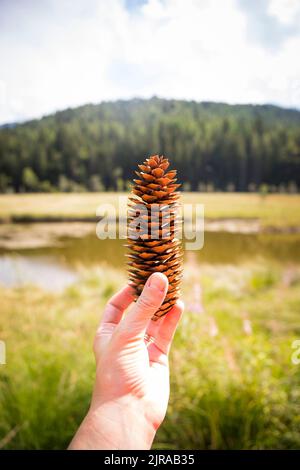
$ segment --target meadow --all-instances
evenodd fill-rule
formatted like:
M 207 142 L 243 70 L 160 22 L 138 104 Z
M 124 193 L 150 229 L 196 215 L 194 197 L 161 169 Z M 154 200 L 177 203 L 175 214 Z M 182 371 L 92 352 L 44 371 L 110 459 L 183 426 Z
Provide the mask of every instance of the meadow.
M 257 219 L 263 228 L 300 227 L 300 195 L 274 194 L 262 195 L 255 193 L 211 193 L 183 192 L 182 197 L 182 203 L 191 204 L 200 203 L 204 205 L 206 219 L 239 219 L 250 220 Z M 63 220 L 74 219 L 95 219 L 97 207 L 102 204 L 112 204 L 118 213 L 118 195 L 127 197 L 129 193 L 104 192 L 106 193 L 60 193 L 22 194 L 0 195 L 0 221 L 20 220 L 29 221 L 58 219 Z M 122 211 L 119 215 L 124 217 L 126 212 Z
M 189 262 L 186 267 L 183 288 L 186 310 L 176 336 L 171 354 L 171 398 L 166 420 L 157 435 L 154 448 L 198 449 L 300 448 L 300 366 L 292 363 L 292 342 L 300 336 L 299 320 L 300 300 L 300 268 L 283 269 L 256 264 L 237 267 L 203 265 L 200 270 Z M 123 272 L 104 266 L 83 271 L 80 280 L 60 294 L 47 293 L 34 287 L 1 289 L 0 333 L 7 346 L 7 364 L 0 369 L 0 449 L 61 449 L 66 447 L 88 407 L 94 374 L 94 362 L 91 346 L 94 332 L 105 301 L 126 281 Z
M 300 338 L 300 263 L 294 259 L 254 257 L 244 258 L 239 262 L 234 258 L 212 263 L 191 253 L 186 254 L 182 294 L 186 307 L 183 318 L 176 334 L 170 357 L 171 375 L 171 395 L 167 416 L 157 435 L 154 445 L 156 449 L 293 449 L 300 447 L 300 365 L 294 364 L 292 342 Z M 33 285 L 18 287 L 1 287 L 0 339 L 6 343 L 7 356 L 5 365 L 0 365 L 0 449 L 65 449 L 89 406 L 95 368 L 92 347 L 93 336 L 106 300 L 127 281 L 124 268 L 99 261 L 94 265 L 78 265 L 78 280 L 60 292 L 50 292 Z M 299 196 L 269 195 L 263 199 L 258 195 L 206 194 L 207 208 L 206 215 L 213 217 L 259 218 L 263 227 L 299 227 Z M 7 217 L 16 214 L 29 214 L 35 217 L 57 214 L 65 216 L 93 216 L 96 204 L 116 200 L 116 195 L 112 193 L 104 196 L 100 194 L 69 194 L 0 196 L 0 217 Z M 199 200 L 200 194 L 184 194 L 185 201 Z M 248 244 L 246 237 L 242 248 Z

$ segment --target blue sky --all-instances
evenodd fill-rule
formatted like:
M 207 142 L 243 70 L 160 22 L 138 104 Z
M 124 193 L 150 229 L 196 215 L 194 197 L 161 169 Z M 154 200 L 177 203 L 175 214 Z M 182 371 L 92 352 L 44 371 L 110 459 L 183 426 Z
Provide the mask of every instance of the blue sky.
M 57 110 L 90 102 L 94 103 L 121 98 L 161 96 L 161 97 L 237 103 L 272 103 L 288 107 L 300 108 L 300 0 L 22 0 L 0 0 L 0 123 L 23 120 L 44 115 Z

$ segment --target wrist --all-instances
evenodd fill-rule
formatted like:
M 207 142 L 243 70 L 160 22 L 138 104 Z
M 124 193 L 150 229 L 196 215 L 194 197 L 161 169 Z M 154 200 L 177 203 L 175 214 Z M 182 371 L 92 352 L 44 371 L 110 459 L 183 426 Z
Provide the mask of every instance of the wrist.
M 143 399 L 139 399 L 131 396 L 125 396 L 115 400 L 102 403 L 96 406 L 92 404 L 88 413 L 81 425 L 69 448 L 74 450 L 79 449 L 111 450 L 150 449 L 156 432 L 155 426 L 148 420 L 145 411 L 147 407 Z

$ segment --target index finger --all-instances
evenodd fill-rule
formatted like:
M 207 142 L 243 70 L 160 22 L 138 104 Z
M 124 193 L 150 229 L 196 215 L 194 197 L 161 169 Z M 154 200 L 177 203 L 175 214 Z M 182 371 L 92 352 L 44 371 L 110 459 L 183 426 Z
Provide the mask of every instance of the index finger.
M 125 309 L 132 303 L 134 299 L 133 294 L 133 289 L 130 285 L 126 285 L 109 300 L 105 307 L 100 326 L 104 324 L 111 323 L 117 325 L 122 318 Z
M 173 307 L 163 319 L 159 326 L 158 331 L 156 334 L 155 339 L 153 346 L 157 348 L 164 354 L 168 355 L 177 326 L 182 315 L 184 308 L 184 303 L 179 299 Z

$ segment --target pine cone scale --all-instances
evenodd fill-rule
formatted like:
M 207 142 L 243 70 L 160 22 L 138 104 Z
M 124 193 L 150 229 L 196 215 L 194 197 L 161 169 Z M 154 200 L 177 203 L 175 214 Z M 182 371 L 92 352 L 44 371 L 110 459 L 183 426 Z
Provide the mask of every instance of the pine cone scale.
M 177 190 L 180 186 L 177 182 L 176 170 L 169 170 L 169 160 L 162 156 L 155 155 L 146 159 L 143 164 L 138 165 L 139 170 L 135 171 L 137 178 L 133 179 L 133 184 L 128 206 L 128 241 L 126 246 L 129 250 L 127 263 L 129 272 L 129 278 L 135 290 L 135 298 L 139 296 L 149 276 L 154 272 L 162 272 L 168 277 L 169 283 L 168 292 L 162 305 L 153 317 L 153 321 L 166 314 L 176 302 L 180 294 L 180 282 L 182 275 L 182 257 L 181 243 L 177 236 L 180 224 L 178 199 L 180 194 Z

